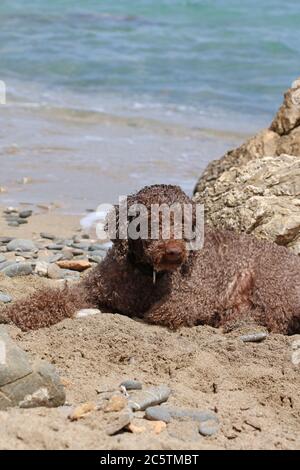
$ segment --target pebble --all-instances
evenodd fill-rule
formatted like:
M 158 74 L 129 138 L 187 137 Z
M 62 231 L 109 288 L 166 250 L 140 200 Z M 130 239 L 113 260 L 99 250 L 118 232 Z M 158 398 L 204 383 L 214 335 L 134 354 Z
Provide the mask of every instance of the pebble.
M 50 240 L 55 240 L 56 238 L 56 236 L 47 232 L 41 232 L 40 235 L 42 238 Z
M 35 273 L 36 274 L 42 277 L 47 277 L 48 275 L 48 271 L 49 263 L 48 263 L 44 261 L 38 261 L 36 264 L 34 271 Z
M 30 218 L 28 217 L 32 216 L 33 211 L 31 210 L 24 210 L 20 212 L 19 215 L 20 218 L 25 219 Z
M 7 244 L 7 250 L 10 251 L 15 251 L 28 252 L 37 250 L 35 245 L 31 240 L 21 239 L 14 239 Z
M 6 303 L 10 303 L 12 301 L 12 297 L 9 295 L 2 292 L 0 292 L 0 302 Z
M 74 258 L 72 257 L 74 257 L 72 248 L 65 246 L 64 246 L 61 252 L 62 256 L 64 260 L 70 260 Z
M 147 419 L 154 420 L 160 420 L 164 421 L 168 423 L 173 419 L 189 418 L 193 421 L 196 421 L 200 423 L 208 421 L 208 420 L 218 422 L 218 416 L 213 412 L 209 410 L 202 411 L 197 409 L 189 409 L 167 406 L 164 405 L 160 406 L 153 406 L 146 409 L 145 415 Z
M 103 261 L 103 257 L 97 256 L 88 256 L 89 261 L 93 263 L 99 264 Z
M 2 273 L 9 277 L 23 276 L 32 274 L 33 273 L 33 269 L 31 263 L 27 262 L 21 262 L 19 263 L 14 263 L 9 266 L 8 266 L 1 270 Z
M 55 263 L 60 260 L 63 259 L 63 255 L 60 253 L 58 253 L 53 255 L 48 258 L 49 263 Z
M 63 279 L 64 277 L 64 271 L 61 269 L 55 264 L 53 264 L 51 263 L 48 267 L 48 277 L 51 279 Z
M 261 332 L 259 333 L 257 333 L 240 336 L 240 340 L 244 342 L 260 342 L 266 339 L 268 335 L 267 333 Z
M 28 223 L 28 220 L 24 218 L 19 218 L 15 221 L 17 221 L 19 225 L 26 224 Z
M 214 420 L 208 420 L 199 424 L 199 433 L 204 436 L 211 436 L 215 434 L 219 431 L 219 423 Z
M 91 267 L 91 263 L 87 260 L 79 260 L 75 259 L 77 260 L 62 260 L 57 262 L 57 264 L 60 268 L 65 269 L 81 272 Z
M 82 309 L 76 312 L 75 314 L 75 318 L 81 318 L 89 316 L 97 315 L 101 313 L 101 310 L 97 309 L 93 309 L 92 308 L 88 309 Z
M 120 385 L 120 387 L 125 387 L 126 390 L 141 390 L 142 388 L 142 383 L 136 380 L 124 380 Z
M 127 408 L 126 409 L 117 414 L 117 413 L 110 415 L 114 417 L 112 421 L 109 425 L 106 430 L 107 434 L 111 436 L 117 433 L 130 424 L 133 418 L 133 414 L 131 410 Z
M 87 242 L 75 243 L 73 242 L 70 244 L 72 248 L 79 249 L 86 251 L 89 250 L 90 246 L 90 242 L 85 241 Z
M 157 405 L 163 402 L 167 401 L 171 393 L 171 389 L 166 385 L 159 385 L 161 386 L 154 387 L 141 391 L 137 391 L 130 396 L 129 403 L 129 407 L 134 411 L 144 410 L 151 406 Z
M 12 241 L 14 238 L 10 237 L 0 237 L 0 243 L 2 244 L 6 244 Z
M 64 247 L 64 245 L 57 244 L 55 243 L 51 243 L 53 244 L 49 244 L 47 247 L 47 249 L 52 250 L 61 251 Z
M 127 400 L 124 396 L 120 395 L 113 395 L 109 400 L 105 408 L 104 407 L 104 412 L 117 412 L 123 410 L 127 405 Z
M 2 262 L 6 261 L 6 257 L 0 254 L 0 263 L 4 263 Z
M 18 227 L 19 225 L 20 224 L 16 221 L 12 221 L 7 224 L 7 225 L 11 227 Z

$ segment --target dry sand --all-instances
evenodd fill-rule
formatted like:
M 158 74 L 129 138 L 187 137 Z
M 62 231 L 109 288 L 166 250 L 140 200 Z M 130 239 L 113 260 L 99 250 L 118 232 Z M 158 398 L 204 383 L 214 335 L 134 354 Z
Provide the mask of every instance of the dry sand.
M 24 333 L 14 326 L 8 326 L 11 335 L 28 353 L 31 358 L 45 359 L 56 366 L 66 385 L 67 403 L 73 405 L 89 401 L 98 402 L 101 396 L 100 391 L 115 388 L 125 379 L 138 379 L 145 385 L 168 384 L 173 391 L 168 403 L 179 406 L 215 410 L 220 418 L 220 431 L 212 437 L 202 437 L 193 422 L 173 422 L 159 435 L 150 430 L 137 434 L 125 431 L 111 438 L 105 433 L 110 419 L 109 413 L 94 411 L 78 421 L 70 422 L 67 417 L 69 407 L 54 409 L 39 408 L 26 410 L 12 409 L 0 412 L 0 449 L 240 449 L 300 449 L 300 366 L 292 363 L 292 345 L 300 336 L 288 337 L 272 334 L 262 343 L 243 343 L 239 338 L 240 334 L 260 329 L 253 327 L 242 327 L 226 334 L 219 330 L 204 326 L 184 328 L 177 332 L 171 332 L 161 327 L 149 325 L 120 315 L 106 313 L 85 319 L 67 320 L 50 328 Z M 0 235 L 34 238 L 41 231 L 51 231 L 60 236 L 69 236 L 78 230 L 78 220 L 50 213 L 31 217 L 28 225 L 15 229 L 9 228 L 0 220 Z M 17 298 L 50 281 L 32 277 L 9 279 L 2 276 L 0 280 L 0 288 Z

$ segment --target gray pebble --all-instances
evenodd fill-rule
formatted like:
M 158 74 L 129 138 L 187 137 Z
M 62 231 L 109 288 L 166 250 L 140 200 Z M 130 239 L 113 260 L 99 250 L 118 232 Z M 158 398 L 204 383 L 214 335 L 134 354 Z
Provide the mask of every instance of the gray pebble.
M 11 237 L 0 237 L 0 243 L 2 244 L 6 244 L 13 240 L 15 238 Z
M 22 219 L 23 218 L 18 218 L 17 221 L 19 225 L 26 224 L 28 223 L 28 220 L 24 218 Z
M 18 227 L 19 225 L 20 224 L 16 221 L 11 221 L 10 223 L 9 221 L 7 225 L 11 227 Z
M 97 263 L 98 264 L 102 262 L 104 258 L 96 255 L 97 256 L 88 256 L 88 260 L 94 263 Z
M 142 411 L 151 406 L 157 405 L 163 402 L 167 401 L 171 393 L 171 391 L 169 387 L 165 385 L 159 385 L 161 386 L 153 387 L 142 391 L 137 391 L 130 395 L 129 400 L 129 407 L 134 411 L 138 411 L 142 410 Z
M 260 342 L 266 339 L 268 335 L 267 333 L 261 332 L 259 333 L 257 333 L 240 336 L 240 340 L 244 342 Z
M 24 210 L 19 213 L 19 217 L 24 219 L 28 218 L 32 215 L 33 211 L 31 210 Z
M 12 301 L 12 297 L 9 295 L 2 292 L 0 292 L 0 302 L 6 303 L 10 303 Z
M 35 245 L 31 240 L 21 239 L 14 239 L 7 244 L 7 250 L 10 251 L 15 251 L 28 252 L 37 250 Z
M 201 423 L 209 420 L 218 422 L 218 416 L 213 411 L 207 410 L 202 411 L 197 409 L 188 409 L 163 405 L 161 406 L 156 406 L 147 408 L 146 413 L 146 418 L 154 420 L 166 420 L 161 417 L 163 416 L 169 420 L 164 422 L 170 422 L 171 419 L 178 419 L 187 418 Z M 161 418 L 157 418 L 158 415 Z
M 87 240 L 86 242 L 76 243 L 72 243 L 71 246 L 72 248 L 79 249 L 86 251 L 89 250 L 90 246 L 90 244 Z
M 56 243 L 52 243 L 52 244 L 47 245 L 47 249 L 57 251 L 61 251 L 64 247 L 64 245 L 61 245 Z
M 55 240 L 56 238 L 56 236 L 51 234 L 47 232 L 41 232 L 40 235 L 42 238 L 50 240 Z
M 111 421 L 108 426 L 106 430 L 107 434 L 111 436 L 119 432 L 131 422 L 133 418 L 133 414 L 131 410 L 130 409 L 126 409 L 121 412 L 117 414 L 115 413 L 111 413 L 110 416 Z
M 6 257 L 0 254 L 0 263 L 4 263 L 2 262 L 6 261 Z
M 56 262 L 61 260 L 65 257 L 60 253 L 57 253 L 57 254 L 50 256 L 48 261 L 50 262 L 48 263 L 56 263 Z
M 214 420 L 208 420 L 199 424 L 199 433 L 204 436 L 211 436 L 213 435 L 219 431 L 219 423 Z
M 151 406 L 146 409 L 145 413 L 145 417 L 150 420 L 159 421 L 163 421 L 166 423 L 170 423 L 172 419 L 172 417 L 167 407 L 157 406 Z
M 142 388 L 142 383 L 136 380 L 125 380 L 119 385 L 126 388 L 126 390 L 141 390 Z
M 13 263 L 12 265 L 8 266 L 1 270 L 2 273 L 9 277 L 23 276 L 32 274 L 33 270 L 32 264 L 28 262 L 21 262 L 17 263 Z

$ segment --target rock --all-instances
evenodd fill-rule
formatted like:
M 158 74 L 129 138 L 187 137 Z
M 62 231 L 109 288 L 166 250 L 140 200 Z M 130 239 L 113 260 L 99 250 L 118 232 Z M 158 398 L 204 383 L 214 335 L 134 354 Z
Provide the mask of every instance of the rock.
M 74 258 L 72 257 L 74 257 L 72 248 L 65 246 L 64 247 L 61 252 L 62 255 L 64 260 L 70 260 Z
M 82 241 L 81 243 L 71 243 L 71 247 L 77 249 L 83 250 L 84 251 L 88 251 L 90 246 L 90 242 L 86 241 Z
M 12 406 L 18 406 L 26 408 L 38 406 L 45 406 L 50 407 L 63 405 L 65 400 L 65 394 L 58 375 L 57 375 L 53 366 L 45 362 L 40 361 L 35 363 L 31 366 L 28 360 L 26 353 L 13 342 L 7 333 L 3 325 L 0 329 L 0 409 L 5 409 Z
M 210 163 L 200 178 L 195 189 L 196 199 L 203 200 L 203 195 L 205 191 L 213 190 L 217 181 L 224 172 L 234 167 L 240 167 L 255 159 L 259 159 L 266 156 L 271 156 L 276 157 L 285 154 L 293 155 L 296 157 L 300 157 L 300 108 L 299 104 L 300 88 L 300 80 L 298 79 L 293 83 L 291 88 L 285 94 L 284 101 L 269 128 L 260 132 L 238 148 L 230 151 L 220 159 Z M 208 200 L 208 197 L 204 199 Z
M 24 210 L 20 212 L 19 215 L 20 218 L 25 219 L 30 218 L 28 217 L 32 216 L 33 211 L 31 210 Z
M 124 409 L 127 405 L 127 400 L 124 396 L 120 395 L 113 395 L 109 400 L 105 408 L 104 407 L 104 412 L 118 412 Z
M 162 421 L 166 423 L 170 423 L 172 419 L 171 413 L 170 413 L 168 407 L 156 406 L 146 408 L 145 415 L 145 417 L 150 420 L 157 421 Z
M 217 227 L 222 227 L 253 234 L 258 237 L 270 240 L 291 249 L 295 254 L 300 254 L 300 160 L 299 156 L 282 155 L 271 157 L 265 157 L 251 161 L 239 167 L 235 166 L 228 170 L 223 172 L 220 177 L 195 197 L 196 202 L 204 204 L 206 221 Z
M 8 215 L 11 214 L 17 214 L 18 212 L 17 208 L 11 207 L 7 207 L 3 212 Z
M 6 257 L 0 254 L 0 263 L 2 263 L 6 261 Z
M 64 279 L 64 274 L 65 276 L 64 270 L 60 269 L 56 264 L 50 264 L 48 267 L 48 277 L 51 279 Z
M 62 270 L 63 275 L 63 279 L 71 281 L 76 281 L 80 280 L 80 273 L 76 271 L 68 270 Z
M 36 264 L 34 271 L 35 273 L 36 274 L 42 277 L 47 277 L 48 275 L 48 271 L 49 263 L 48 263 L 44 261 L 38 261 Z
M 5 327 L 0 325 L 0 389 L 7 384 L 11 383 L 33 372 L 29 362 L 26 353 L 19 347 L 13 342 L 7 333 Z M 0 394 L 0 410 L 1 408 L 1 403 L 2 403 Z
M 299 201 L 300 116 L 300 82 L 299 78 L 285 94 L 283 103 L 273 120 L 269 128 L 260 132 L 238 148 L 230 151 L 224 157 L 209 164 L 196 185 L 194 199 L 204 205 L 206 222 L 219 227 L 227 227 L 252 233 L 257 236 L 265 238 L 286 246 L 296 253 L 300 254 L 299 229 L 300 206 Z M 268 166 L 271 170 L 268 177 Z M 238 200 L 240 194 L 243 200 Z
M 67 269 L 81 272 L 91 267 L 91 263 L 87 260 L 60 260 L 62 261 L 58 261 L 57 264 L 60 268 L 65 269 Z
M 133 418 L 133 414 L 131 410 L 127 408 L 119 413 L 113 413 L 109 415 L 111 419 L 106 431 L 108 435 L 113 435 L 117 433 L 123 429 L 130 424 Z
M 130 408 L 134 411 L 144 410 L 151 406 L 157 405 L 163 402 L 167 401 L 171 393 L 171 391 L 169 387 L 165 385 L 159 385 L 161 386 L 154 387 L 141 391 L 137 391 L 130 395 L 128 404 Z
M 8 223 L 7 225 L 11 227 L 18 227 L 19 225 L 19 223 L 15 220 L 16 221 L 12 221 L 8 222 Z
M 52 243 L 48 245 L 47 244 L 47 249 L 55 251 L 60 251 L 65 247 L 63 246 L 65 245 L 56 243 Z
M 11 237 L 0 237 L 0 244 L 6 244 L 15 239 Z
M 120 385 L 120 387 L 124 387 L 127 390 L 141 390 L 142 388 L 142 383 L 136 380 L 124 380 Z
M 2 273 L 9 277 L 23 276 L 32 274 L 33 273 L 33 269 L 31 263 L 25 262 L 21 262 L 17 263 L 14 263 L 8 266 L 1 270 Z
M 257 333 L 240 336 L 240 340 L 244 342 L 261 342 L 267 338 L 268 334 L 263 332 L 259 332 L 261 333 Z
M 22 219 L 23 218 L 18 218 L 17 221 L 19 225 L 26 224 L 28 223 L 28 220 L 24 218 Z
M 56 238 L 56 236 L 47 232 L 41 232 L 40 235 L 42 238 L 50 240 L 55 240 Z
M 154 420 L 159 420 L 168 423 L 173 419 L 182 419 L 187 418 L 193 421 L 196 421 L 200 423 L 205 421 L 212 420 L 218 422 L 217 414 L 209 410 L 202 411 L 197 409 L 188 409 L 163 405 L 161 406 L 153 406 L 146 409 L 145 416 L 147 419 Z
M 55 263 L 63 258 L 63 255 L 60 253 L 58 253 L 53 255 L 48 258 L 49 263 Z
M 76 407 L 68 414 L 68 418 L 72 421 L 76 421 L 81 418 L 85 416 L 92 411 L 96 410 L 96 406 L 95 403 L 91 402 L 86 402 Z
M 217 433 L 219 429 L 219 423 L 214 420 L 207 420 L 209 421 L 205 421 L 199 424 L 199 433 L 204 436 L 211 436 Z
M 6 303 L 10 303 L 12 301 L 12 297 L 11 296 L 0 291 L 0 302 Z
M 91 309 L 82 309 L 76 312 L 75 316 L 73 317 L 77 318 L 81 318 L 93 315 L 97 315 L 102 313 L 101 312 L 99 309 L 95 309 L 89 308 Z
M 14 239 L 7 244 L 7 250 L 9 251 L 13 251 L 28 252 L 37 250 L 35 245 L 31 240 L 19 239 Z

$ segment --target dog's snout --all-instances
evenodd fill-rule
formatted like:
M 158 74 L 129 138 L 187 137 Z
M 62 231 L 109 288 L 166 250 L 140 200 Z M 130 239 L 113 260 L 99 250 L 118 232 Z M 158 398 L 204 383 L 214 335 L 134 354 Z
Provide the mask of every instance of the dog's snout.
M 180 245 L 174 244 L 170 244 L 166 246 L 166 250 L 165 251 L 167 258 L 174 260 L 180 259 L 182 257 L 183 251 L 182 246 Z

